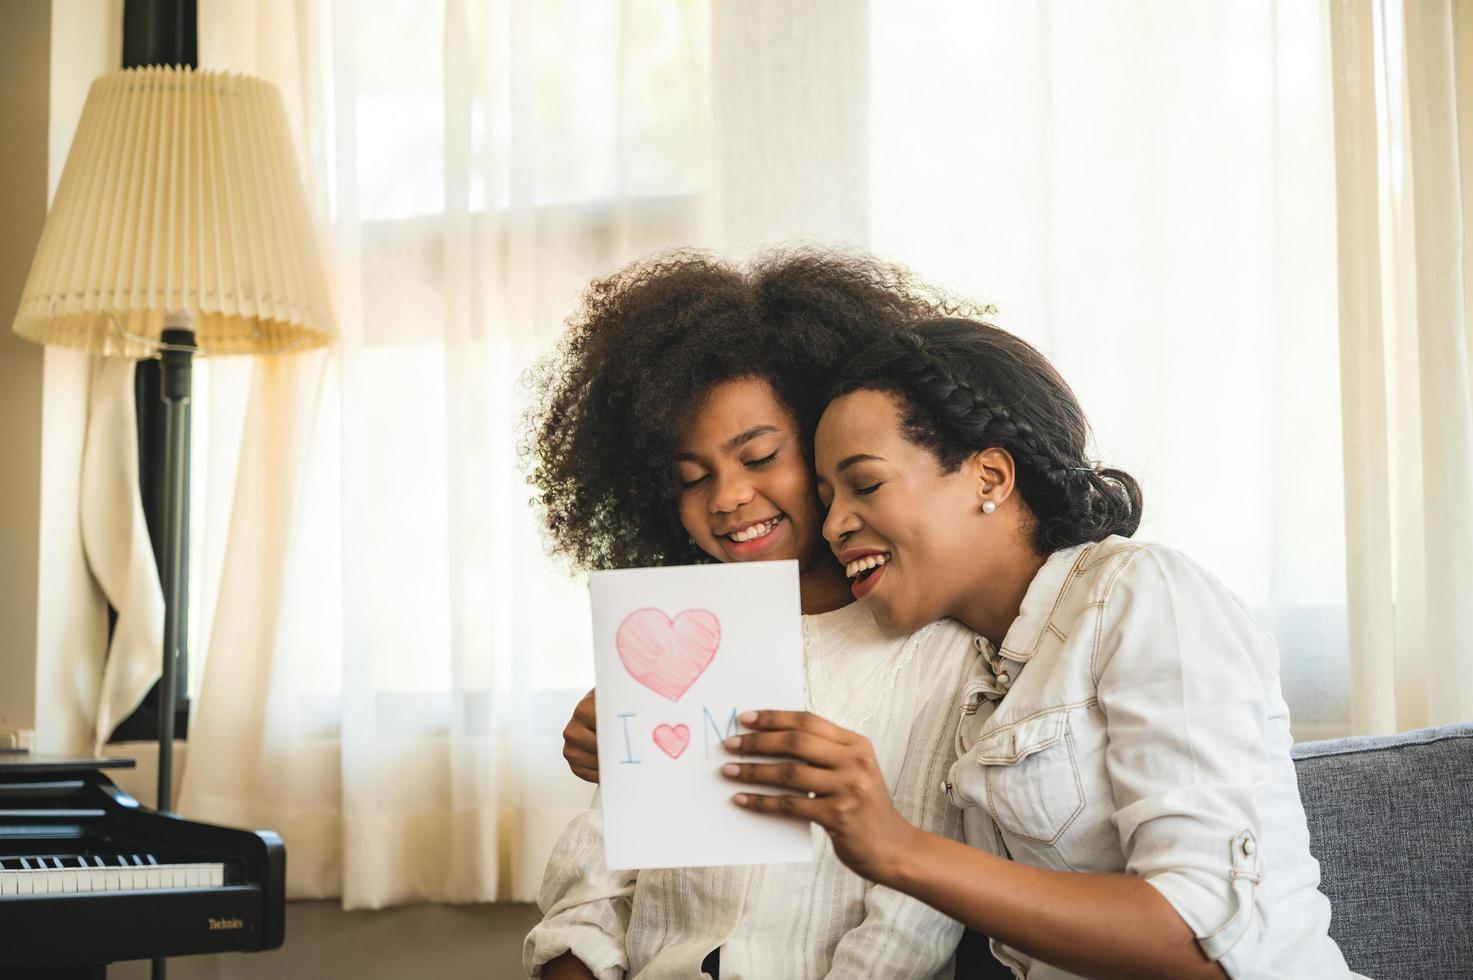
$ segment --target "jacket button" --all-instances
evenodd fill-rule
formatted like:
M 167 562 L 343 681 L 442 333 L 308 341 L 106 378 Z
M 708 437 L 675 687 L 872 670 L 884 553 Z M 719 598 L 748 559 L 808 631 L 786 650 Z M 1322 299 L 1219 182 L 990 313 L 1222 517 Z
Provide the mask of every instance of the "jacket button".
M 951 782 L 947 780 L 943 780 L 940 785 L 941 794 L 949 796 L 952 788 Z

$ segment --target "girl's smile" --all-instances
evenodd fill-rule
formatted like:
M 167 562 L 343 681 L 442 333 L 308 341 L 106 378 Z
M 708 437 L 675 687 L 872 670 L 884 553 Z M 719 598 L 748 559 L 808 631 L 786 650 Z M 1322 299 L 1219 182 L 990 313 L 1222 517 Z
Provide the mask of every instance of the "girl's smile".
M 757 521 L 747 522 L 731 532 L 716 532 L 723 541 L 723 546 L 732 560 L 746 560 L 762 558 L 771 549 L 781 546 L 781 542 L 790 532 L 790 526 L 785 514 L 780 513 L 775 516 Z

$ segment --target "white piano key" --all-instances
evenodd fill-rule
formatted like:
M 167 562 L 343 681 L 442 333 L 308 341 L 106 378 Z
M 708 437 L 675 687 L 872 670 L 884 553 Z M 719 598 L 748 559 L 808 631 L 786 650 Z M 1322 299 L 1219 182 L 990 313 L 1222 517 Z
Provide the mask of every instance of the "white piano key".
M 226 881 L 225 865 L 217 862 L 168 863 L 159 861 L 155 855 L 130 855 L 123 856 L 46 855 L 11 860 L 8 867 L 0 868 L 0 895 L 66 894 L 187 888 L 223 887 Z

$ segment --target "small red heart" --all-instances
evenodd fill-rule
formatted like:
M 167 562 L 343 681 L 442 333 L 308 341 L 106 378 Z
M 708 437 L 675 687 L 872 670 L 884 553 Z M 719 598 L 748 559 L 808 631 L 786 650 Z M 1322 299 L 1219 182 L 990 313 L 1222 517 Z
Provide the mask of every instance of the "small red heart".
M 689 745 L 689 728 L 683 724 L 679 724 L 673 727 L 667 724 L 661 724 L 654 729 L 652 735 L 653 740 L 658 747 L 673 759 L 679 757 Z

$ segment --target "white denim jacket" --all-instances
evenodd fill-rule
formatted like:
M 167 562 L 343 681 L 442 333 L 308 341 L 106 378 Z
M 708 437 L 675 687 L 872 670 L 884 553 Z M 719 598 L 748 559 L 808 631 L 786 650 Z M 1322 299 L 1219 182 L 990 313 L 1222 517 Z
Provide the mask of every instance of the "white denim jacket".
M 1068 871 L 1137 874 L 1160 891 L 1194 932 L 1203 951 L 1233 978 L 1308 980 L 1353 977 L 1328 932 L 1331 909 L 1321 891 L 1290 753 L 1289 713 L 1280 691 L 1276 644 L 1217 579 L 1182 555 L 1164 547 L 1114 538 L 1053 553 L 1030 585 L 1017 618 L 997 651 L 981 639 L 958 735 L 959 758 L 943 788 L 964 811 L 969 841 L 1034 866 Z M 1051 980 L 1073 976 L 994 942 L 993 953 L 1028 980 Z

